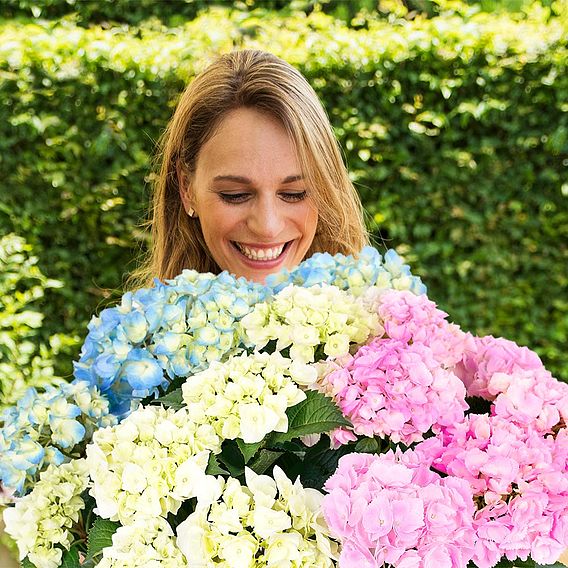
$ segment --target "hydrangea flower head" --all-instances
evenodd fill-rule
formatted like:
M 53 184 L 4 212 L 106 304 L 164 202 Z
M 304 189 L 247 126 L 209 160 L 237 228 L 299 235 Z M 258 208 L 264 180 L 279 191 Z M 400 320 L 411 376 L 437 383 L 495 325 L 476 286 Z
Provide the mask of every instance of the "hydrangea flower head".
M 111 402 L 111 412 L 122 417 L 130 411 L 133 401 L 158 393 L 158 387 L 165 387 L 176 377 L 184 377 L 205 368 L 211 363 L 237 352 L 239 341 L 236 323 L 269 294 L 267 288 L 241 278 L 237 279 L 225 272 L 218 275 L 202 274 L 192 270 L 184 270 L 180 275 L 164 284 L 156 280 L 154 288 L 125 293 L 119 306 L 106 309 L 89 323 L 89 333 L 82 348 L 80 360 L 75 363 L 75 378 L 98 386 Z
M 97 566 L 103 568 L 183 568 L 188 566 L 184 556 L 176 544 L 174 532 L 168 522 L 160 517 L 134 522 L 133 524 L 119 527 L 112 537 L 112 546 L 103 548 L 103 556 Z
M 177 527 L 177 544 L 184 553 L 190 568 L 202 568 L 204 558 L 210 559 L 208 566 L 233 567 L 255 566 L 260 567 L 291 565 L 300 568 L 317 567 L 332 568 L 337 557 L 337 544 L 329 538 L 329 530 L 323 521 L 321 510 L 322 494 L 314 489 L 304 488 L 298 479 L 293 483 L 278 466 L 274 467 L 273 477 L 258 475 L 246 468 L 246 485 L 242 485 L 236 478 L 229 478 L 224 484 L 222 492 L 216 500 L 202 504 L 199 500 L 195 511 Z
M 314 384 L 317 378 L 317 370 L 311 366 L 283 357 L 280 353 L 276 352 L 272 354 L 260 353 L 232 357 L 225 363 L 212 363 L 209 368 L 194 375 L 182 386 L 183 398 L 192 420 L 200 424 L 209 424 L 222 439 L 242 438 L 246 443 L 260 442 L 271 431 L 286 432 L 288 428 L 287 408 L 297 404 L 307 397 L 299 385 L 306 387 Z
M 520 371 L 529 371 L 541 376 L 548 373 L 537 354 L 526 347 L 521 347 L 512 341 L 502 338 L 496 338 L 492 336 L 475 337 L 473 343 L 466 352 L 456 368 L 456 372 L 466 386 L 469 396 L 478 396 L 492 401 L 498 393 L 489 391 L 488 384 L 492 376 L 496 373 L 511 374 Z
M 116 423 L 116 418 L 109 413 L 109 401 L 99 393 L 98 389 L 85 382 L 77 382 L 73 384 L 63 383 L 59 385 L 46 387 L 42 393 L 31 387 L 15 406 L 9 407 L 0 415 L 0 478 L 3 486 L 14 489 L 17 494 L 23 494 L 37 481 L 39 474 L 51 464 L 58 465 L 71 459 L 65 455 L 78 457 L 95 430 Z
M 32 492 L 16 502 L 15 506 L 5 510 L 3 515 L 7 533 L 18 543 L 20 561 L 27 557 L 36 568 L 58 568 L 61 563 L 63 552 L 69 549 L 73 539 L 70 531 L 78 520 L 79 512 L 85 507 L 81 494 L 86 488 L 88 483 L 88 473 L 85 460 L 80 459 L 57 466 L 51 465 L 40 474 L 40 480 L 36 483 Z
M 274 341 L 276 350 L 289 349 L 290 358 L 305 363 L 314 362 L 316 355 L 316 350 L 321 347 L 323 354 L 329 357 L 338 357 L 349 353 L 351 344 L 359 344 L 364 342 L 370 337 L 382 332 L 377 315 L 365 309 L 358 299 L 334 286 L 322 285 L 305 288 L 289 285 L 268 301 L 258 304 L 241 322 L 244 344 L 261 350 L 269 341 Z
M 378 308 L 387 336 L 376 338 L 359 349 L 354 356 L 345 360 L 321 380 L 322 389 L 332 396 L 344 414 L 353 423 L 353 432 L 358 435 L 388 437 L 394 442 L 409 444 L 420 440 L 431 429 L 435 432 L 444 426 L 463 419 L 466 407 L 464 385 L 450 369 L 461 358 L 469 337 L 444 319 L 446 315 L 424 296 L 416 296 L 406 291 L 389 291 L 379 297 Z M 353 435 L 334 433 L 332 438 L 336 444 L 354 439 Z
M 339 566 L 466 566 L 474 553 L 473 502 L 471 490 L 467 482 L 453 477 L 442 478 L 417 462 L 416 458 L 410 449 L 403 454 L 399 451 L 378 455 L 356 453 L 341 457 L 336 471 L 325 484 L 326 495 L 322 505 L 323 513 L 333 536 L 342 542 Z
M 377 250 L 367 245 L 356 258 L 351 255 L 344 255 L 340 253 L 333 256 L 328 253 L 316 253 L 291 271 L 284 270 L 277 274 L 268 276 L 266 283 L 277 293 L 290 284 L 306 287 L 324 284 L 336 286 L 343 290 L 347 290 L 354 295 L 361 295 L 367 287 L 374 286 L 385 289 L 409 290 L 415 294 L 426 294 L 426 288 L 419 278 L 412 275 L 409 266 L 404 264 L 400 256 L 392 249 L 388 250 L 383 257 Z
M 87 448 L 87 462 L 92 482 L 90 493 L 95 498 L 97 507 L 96 511 L 100 516 L 127 525 L 141 519 L 153 519 L 177 512 L 182 502 L 194 496 L 200 486 L 215 486 L 215 478 L 205 474 L 210 452 L 219 453 L 221 441 L 210 425 L 197 423 L 190 419 L 187 409 L 183 408 L 177 411 L 159 406 L 140 407 L 115 427 L 98 430 L 95 434 L 92 442 Z
M 469 483 L 477 505 L 474 520 L 476 535 L 474 563 L 481 568 L 490 568 L 503 556 L 510 560 L 531 558 L 538 563 L 547 565 L 556 562 L 568 544 L 565 521 L 568 516 L 568 431 L 564 428 L 555 435 L 543 435 L 536 429 L 516 424 L 504 417 L 471 414 L 464 422 L 445 428 L 442 435 L 422 442 L 414 449 L 419 462 L 431 466 L 436 470 Z

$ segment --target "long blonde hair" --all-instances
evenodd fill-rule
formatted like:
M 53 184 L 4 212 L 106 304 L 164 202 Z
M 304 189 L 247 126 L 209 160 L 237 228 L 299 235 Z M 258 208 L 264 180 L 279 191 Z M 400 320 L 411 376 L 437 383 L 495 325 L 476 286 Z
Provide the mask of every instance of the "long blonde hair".
M 256 50 L 242 50 L 223 55 L 195 78 L 182 94 L 174 114 L 159 142 L 158 159 L 161 165 L 154 188 L 150 222 L 152 245 L 140 268 L 133 273 L 129 280 L 130 287 L 147 286 L 156 277 L 162 280 L 176 276 L 185 268 L 192 268 L 202 272 L 221 272 L 205 244 L 198 219 L 188 217 L 180 198 L 178 174 L 180 167 L 189 178 L 194 173 L 199 152 L 228 112 L 241 107 L 250 107 L 269 114 L 282 123 L 294 144 L 310 196 L 318 209 L 318 221 L 315 238 L 306 256 L 319 252 L 354 254 L 368 242 L 360 200 L 350 180 L 328 118 L 316 94 L 307 81 L 294 67 L 272 54 Z

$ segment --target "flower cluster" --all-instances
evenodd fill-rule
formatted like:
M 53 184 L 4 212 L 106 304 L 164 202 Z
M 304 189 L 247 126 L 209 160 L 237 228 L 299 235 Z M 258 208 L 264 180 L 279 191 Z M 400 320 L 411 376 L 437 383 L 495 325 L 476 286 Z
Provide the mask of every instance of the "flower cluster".
M 0 478 L 3 486 L 14 489 L 17 494 L 24 494 L 38 478 L 39 474 L 51 464 L 58 465 L 69 460 L 71 455 L 77 457 L 80 449 L 76 446 L 86 444 L 91 438 L 95 430 L 115 423 L 115 417 L 109 414 L 109 404 L 105 397 L 101 396 L 97 389 L 84 382 L 72 384 L 63 383 L 57 386 L 49 386 L 41 393 L 31 387 L 15 406 L 6 408 L 0 417 L 0 452 L 2 457 L 0 461 Z
M 233 357 L 224 363 L 212 363 L 208 369 L 193 376 L 182 387 L 183 399 L 187 407 L 188 413 L 194 423 L 211 425 L 217 435 L 223 439 L 241 438 L 246 443 L 260 442 L 271 431 L 286 432 L 288 428 L 287 408 L 291 407 L 305 399 L 306 395 L 297 385 L 310 386 L 317 380 L 317 372 L 313 367 L 285 358 L 277 352 L 272 354 L 258 353 Z
M 252 310 L 252 306 L 266 297 L 268 289 L 243 278 L 237 279 L 225 272 L 219 275 L 201 274 L 192 270 L 184 270 L 182 274 L 165 284 L 155 281 L 155 287 L 125 294 L 119 306 L 106 309 L 89 323 L 89 333 L 82 348 L 80 361 L 75 363 L 75 377 L 98 386 L 111 402 L 111 412 L 121 416 L 129 412 L 132 399 L 140 399 L 157 392 L 157 387 L 166 387 L 173 378 L 186 376 L 207 367 L 209 363 L 235 352 L 239 342 L 236 322 Z
M 352 343 L 357 344 L 365 342 L 369 337 L 381 333 L 377 315 L 366 310 L 356 298 L 336 287 L 325 285 L 303 288 L 291 285 L 285 288 L 269 301 L 257 304 L 252 312 L 241 320 L 245 344 L 261 349 L 271 341 L 276 341 L 276 350 L 281 351 L 288 348 L 290 357 L 296 361 L 308 363 L 314 361 L 319 346 L 328 357 L 337 357 L 347 354 Z
M 431 350 L 436 358 L 445 366 L 452 367 L 462 360 L 464 353 L 473 349 L 474 339 L 472 335 L 464 332 L 458 326 L 447 321 L 448 314 L 437 308 L 436 304 L 424 295 L 417 295 L 404 291 L 386 291 L 378 298 L 377 309 L 388 337 L 408 342 L 423 344 Z M 370 293 L 375 292 L 371 288 Z
M 568 462 L 568 430 L 562 429 L 557 436 L 543 436 L 535 430 L 521 427 L 499 416 L 473 415 L 467 417 L 465 421 L 445 429 L 443 436 L 428 439 L 417 446 L 415 450 L 422 464 L 431 464 L 434 469 L 469 483 L 477 503 L 474 524 L 476 535 L 474 562 L 479 568 L 490 568 L 504 555 L 510 560 L 531 558 L 542 565 L 555 562 L 566 546 L 566 531 L 568 527 L 568 480 L 565 467 Z
M 325 488 L 329 493 L 323 499 L 323 513 L 333 536 L 342 539 L 340 566 L 377 566 L 387 565 L 403 567 L 418 566 L 466 566 L 473 554 L 474 542 L 473 516 L 474 510 L 471 489 L 466 481 L 451 477 L 442 478 L 417 461 L 409 449 L 405 454 L 389 452 L 381 455 L 363 454 L 350 454 L 340 459 L 338 469 L 326 483 Z
M 519 346 L 512 341 L 491 336 L 474 337 L 474 342 L 464 354 L 463 358 L 456 367 L 456 372 L 466 386 L 468 396 L 475 396 L 484 398 L 492 401 L 498 393 L 489 391 L 488 386 L 489 381 L 495 373 L 513 374 L 519 372 L 532 372 L 538 375 L 548 374 L 537 354 L 526 347 Z
M 483 397 L 493 401 L 492 414 L 499 416 L 521 426 L 534 428 L 543 433 L 551 432 L 557 425 L 568 423 L 568 384 L 558 381 L 545 369 L 536 353 L 505 339 L 488 336 L 475 339 L 474 349 L 467 352 L 455 370 L 465 384 L 469 394 Z
M 177 411 L 159 406 L 151 406 L 137 409 L 117 426 L 100 430 L 93 435 L 93 441 L 86 449 L 89 473 L 93 482 L 90 492 L 96 501 L 96 511 L 101 517 L 131 525 L 135 520 L 150 519 L 177 512 L 182 502 L 194 496 L 198 487 L 207 488 L 216 479 L 205 474 L 210 452 L 219 453 L 221 441 L 210 425 L 196 423 L 189 418 L 187 409 L 183 408 Z
M 188 565 L 182 553 L 175 543 L 175 538 L 172 528 L 165 519 L 159 517 L 135 522 L 133 524 L 119 527 L 112 537 L 112 545 L 103 549 L 103 556 L 96 568 L 184 568 Z
M 16 502 L 15 507 L 6 509 L 4 513 L 5 530 L 17 543 L 21 560 L 27 556 L 32 564 L 37 568 L 56 568 L 60 566 L 64 549 L 69 549 L 72 542 L 71 530 L 79 517 L 79 511 L 83 509 L 84 502 L 80 494 L 87 488 L 88 476 L 85 460 L 72 461 L 58 466 L 51 465 L 42 473 L 32 492 Z
M 267 285 L 273 288 L 274 292 L 278 292 L 290 284 L 305 287 L 324 284 L 332 285 L 344 290 L 348 290 L 352 295 L 360 296 L 368 286 L 373 286 L 383 289 L 409 290 L 415 294 L 425 294 L 426 288 L 419 278 L 412 275 L 409 266 L 404 264 L 400 256 L 392 249 L 388 250 L 383 257 L 376 249 L 368 246 L 363 248 L 357 259 L 350 255 L 346 256 L 340 253 L 333 256 L 328 253 L 316 253 L 310 258 L 304 261 L 296 268 L 291 271 L 284 270 L 267 278 Z
M 237 479 L 230 478 L 225 482 L 218 498 L 212 502 L 201 500 L 199 494 L 197 508 L 186 520 L 177 527 L 177 544 L 186 556 L 190 568 L 229 568 L 283 566 L 326 568 L 334 566 L 337 546 L 329 537 L 329 531 L 323 521 L 320 505 L 323 495 L 315 489 L 303 488 L 298 479 L 293 484 L 279 467 L 274 467 L 273 478 L 263 475 L 256 475 L 251 469 L 246 469 L 246 486 L 241 485 Z
M 402 442 L 407 445 L 423 439 L 423 435 L 431 429 L 436 432 L 442 426 L 463 420 L 466 405 L 464 385 L 452 371 L 450 365 L 461 359 L 468 336 L 444 319 L 446 315 L 424 296 L 416 296 L 408 292 L 393 291 L 381 295 L 378 309 L 389 337 L 379 337 L 359 349 L 356 354 L 322 379 L 322 388 L 332 396 L 345 416 L 351 420 L 354 433 L 358 435 L 388 437 L 394 442 Z M 356 439 L 354 435 L 344 431 L 334 433 L 333 438 L 337 444 Z

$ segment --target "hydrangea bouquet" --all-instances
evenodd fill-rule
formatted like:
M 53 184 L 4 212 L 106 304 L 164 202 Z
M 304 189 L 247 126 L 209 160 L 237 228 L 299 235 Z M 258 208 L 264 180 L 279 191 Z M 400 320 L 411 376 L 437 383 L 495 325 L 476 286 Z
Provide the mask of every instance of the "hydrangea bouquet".
M 356 258 L 318 253 L 294 270 L 275 274 L 262 286 L 223 273 L 217 276 L 186 271 L 173 280 L 125 295 L 121 303 L 93 318 L 75 372 L 75 381 L 40 393 L 33 390 L 0 417 L 0 463 L 6 530 L 17 543 L 23 566 L 41 568 L 276 567 L 417 567 L 516 566 L 555 563 L 568 544 L 568 386 L 553 378 L 533 352 L 503 339 L 473 337 L 455 325 L 427 298 L 424 286 L 392 250 L 383 255 L 368 247 Z

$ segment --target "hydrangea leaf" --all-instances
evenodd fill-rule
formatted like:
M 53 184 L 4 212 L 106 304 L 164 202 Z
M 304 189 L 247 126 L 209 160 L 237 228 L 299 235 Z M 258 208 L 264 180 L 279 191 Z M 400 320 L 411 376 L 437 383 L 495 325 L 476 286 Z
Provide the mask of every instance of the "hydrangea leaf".
M 206 474 L 215 476 L 220 475 L 228 475 L 228 471 L 222 467 L 215 454 L 211 453 L 210 452 L 208 464 L 206 470 Z
M 332 399 L 316 391 L 307 391 L 305 400 L 288 409 L 287 412 L 289 423 L 288 431 L 285 433 L 273 433 L 269 439 L 269 444 L 282 443 L 309 434 L 325 433 L 339 427 L 348 427 L 352 425 L 343 415 Z
M 354 448 L 353 444 L 348 444 L 341 446 L 335 450 L 330 449 L 330 439 L 326 436 L 322 436 L 319 442 L 307 450 L 302 464 L 300 476 L 301 480 L 303 486 L 317 489 L 321 491 L 325 482 L 336 470 L 340 458 L 347 454 L 352 452 Z
M 36 568 L 34 564 L 33 564 L 27 557 L 23 559 L 20 564 L 21 568 Z
M 375 438 L 363 438 L 356 443 L 355 450 L 356 452 L 365 453 L 376 453 L 380 450 L 380 446 L 378 442 Z
M 178 388 L 167 394 L 159 398 L 154 401 L 156 403 L 161 403 L 163 406 L 173 408 L 174 410 L 178 410 L 186 405 L 183 403 L 183 397 L 181 388 Z
M 245 443 L 242 439 L 237 439 L 237 444 L 243 456 L 246 465 L 252 459 L 264 443 L 262 441 L 254 443 Z
M 88 542 L 87 559 L 92 559 L 101 554 L 104 548 L 112 545 L 112 536 L 120 525 L 119 523 L 104 519 L 98 518 L 93 524 L 88 534 Z
M 256 473 L 260 475 L 266 472 L 280 457 L 284 452 L 262 449 L 257 456 L 248 466 Z
M 59 568 L 80 568 L 81 564 L 79 558 L 79 554 L 77 548 L 73 547 L 68 551 L 63 554 L 62 561 Z

